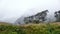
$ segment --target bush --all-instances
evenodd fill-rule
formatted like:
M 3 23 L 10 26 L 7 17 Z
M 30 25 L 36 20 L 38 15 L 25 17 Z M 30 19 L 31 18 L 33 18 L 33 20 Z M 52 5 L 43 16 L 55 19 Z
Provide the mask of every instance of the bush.
M 53 31 L 53 34 L 60 34 L 60 29 L 58 30 Z

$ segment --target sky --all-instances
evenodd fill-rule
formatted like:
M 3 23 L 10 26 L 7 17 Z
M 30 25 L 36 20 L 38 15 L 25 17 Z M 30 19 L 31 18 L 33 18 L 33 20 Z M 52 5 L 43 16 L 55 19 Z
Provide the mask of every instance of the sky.
M 27 15 L 31 14 L 30 15 L 35 13 L 40 12 L 47 9 L 50 11 L 50 14 L 53 14 L 54 11 L 56 11 L 60 10 L 60 0 L 0 0 L 0 21 L 6 21 L 11 22 L 12 21 L 13 22 L 18 18 L 22 16 L 23 14 Z

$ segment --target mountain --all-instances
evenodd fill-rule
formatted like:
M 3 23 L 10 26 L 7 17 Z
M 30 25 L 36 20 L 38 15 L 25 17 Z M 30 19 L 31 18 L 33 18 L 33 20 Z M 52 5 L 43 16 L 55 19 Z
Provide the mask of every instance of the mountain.
M 44 20 L 45 20 L 45 16 L 48 14 L 46 13 L 50 11 L 47 10 L 43 10 L 45 11 L 39 12 L 35 14 L 32 12 L 27 12 L 19 18 L 17 19 L 15 23 L 18 24 L 25 24 L 25 23 L 26 22 L 30 23 L 30 21 L 33 22 L 34 20 L 38 20 L 40 22 Z M 24 20 L 26 21 L 24 23 Z M 25 19 L 23 18 L 27 18 Z M 28 13 L 29 13 L 29 14 L 28 15 Z M 43 20 L 43 18 L 44 18 L 44 19 Z
M 24 14 L 15 21 L 15 24 L 19 24 L 17 23 L 21 24 L 25 24 L 23 20 L 24 20 L 25 17 L 28 17 L 36 14 L 37 12 L 33 10 L 27 10 Z

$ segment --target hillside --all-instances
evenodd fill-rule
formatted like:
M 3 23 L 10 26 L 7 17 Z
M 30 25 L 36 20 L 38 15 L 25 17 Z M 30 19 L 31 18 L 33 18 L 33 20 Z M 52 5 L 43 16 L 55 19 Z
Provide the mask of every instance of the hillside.
M 8 25 L 10 24 L 6 25 L 5 26 L 6 22 L 5 24 L 3 23 L 5 25 L 0 25 L 0 34 L 60 34 L 60 22 L 55 22 L 57 23 L 47 23 L 49 24 L 45 23 L 35 24 L 26 24 L 21 26 L 19 25 L 20 26 L 14 25 Z
M 5 22 L 0 22 L 0 25 L 11 25 L 11 23 Z

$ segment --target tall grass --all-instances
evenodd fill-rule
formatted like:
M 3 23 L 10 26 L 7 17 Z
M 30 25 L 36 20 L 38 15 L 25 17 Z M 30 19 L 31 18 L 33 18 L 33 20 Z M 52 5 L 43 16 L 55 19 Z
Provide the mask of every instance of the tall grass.
M 48 23 L 44 24 L 46 23 L 41 23 L 39 24 L 27 24 L 22 26 L 12 25 L 0 25 L 0 34 L 60 34 L 60 23 L 52 23 L 46 24 Z

